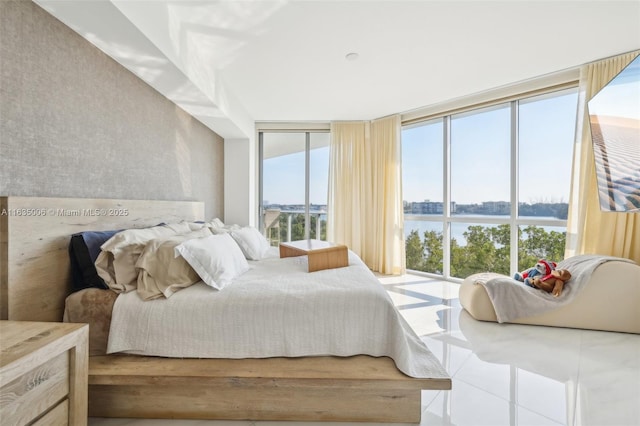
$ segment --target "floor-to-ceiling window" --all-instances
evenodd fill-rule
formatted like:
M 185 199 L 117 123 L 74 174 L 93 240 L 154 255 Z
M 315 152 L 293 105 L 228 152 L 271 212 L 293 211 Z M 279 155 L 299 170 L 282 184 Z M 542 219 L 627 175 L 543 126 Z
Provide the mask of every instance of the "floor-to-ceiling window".
M 312 238 L 326 240 L 326 213 L 328 189 L 329 149 L 329 132 L 259 132 L 260 158 L 260 222 L 261 230 L 274 246 L 283 241 L 291 241 Z
M 492 271 L 508 274 L 530 267 L 541 257 L 556 261 L 563 259 L 571 164 L 577 103 L 577 88 L 519 99 L 406 125 L 402 130 L 403 168 L 403 195 L 405 211 L 405 232 L 408 269 L 432 273 L 446 277 L 463 278 L 475 272 Z

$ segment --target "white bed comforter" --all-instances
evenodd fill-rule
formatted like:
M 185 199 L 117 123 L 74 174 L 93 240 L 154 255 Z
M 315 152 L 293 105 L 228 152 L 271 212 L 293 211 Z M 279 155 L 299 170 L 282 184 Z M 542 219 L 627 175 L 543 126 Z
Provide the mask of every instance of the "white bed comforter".
M 435 357 L 405 321 L 380 283 L 357 256 L 350 252 L 349 267 L 307 273 L 307 256 L 281 259 L 274 257 L 251 263 L 252 268 L 221 291 L 216 291 L 201 282 L 178 292 L 168 299 L 144 301 L 134 292 L 120 294 L 114 303 L 107 353 L 123 352 L 156 356 L 195 358 L 248 358 L 318 356 L 328 355 L 349 356 L 360 354 L 391 357 L 400 371 L 412 377 L 427 378 L 445 378 L 449 376 Z

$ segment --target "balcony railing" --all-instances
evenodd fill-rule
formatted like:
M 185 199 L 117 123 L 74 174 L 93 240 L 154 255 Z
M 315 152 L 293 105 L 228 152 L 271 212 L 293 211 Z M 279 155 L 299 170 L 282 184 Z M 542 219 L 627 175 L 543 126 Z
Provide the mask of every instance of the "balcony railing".
M 263 214 L 263 233 L 272 246 L 276 246 L 281 242 L 287 242 L 305 239 L 304 230 L 304 222 L 305 212 L 301 210 L 278 210 L 266 209 Z M 309 238 L 315 239 L 326 240 L 326 211 L 310 211 L 310 227 Z

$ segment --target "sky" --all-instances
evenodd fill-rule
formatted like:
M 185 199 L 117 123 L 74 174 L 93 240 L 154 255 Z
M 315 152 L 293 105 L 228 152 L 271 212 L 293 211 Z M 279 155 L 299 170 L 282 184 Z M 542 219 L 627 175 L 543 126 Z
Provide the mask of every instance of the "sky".
M 519 112 L 519 190 L 521 202 L 568 202 L 577 102 L 577 90 L 569 94 L 557 97 L 539 99 L 520 103 Z M 451 122 L 451 200 L 461 204 L 480 203 L 484 201 L 510 201 L 510 109 L 505 106 L 476 113 L 453 116 Z M 436 120 L 419 127 L 404 129 L 402 133 L 403 163 L 403 199 L 407 201 L 443 201 L 443 127 L 442 120 Z
M 303 151 L 272 158 L 264 159 L 263 184 L 263 199 L 270 204 L 305 204 L 305 155 Z M 310 204 L 327 205 L 329 160 L 329 146 L 313 149 L 310 153 Z
M 573 151 L 577 97 L 577 88 L 560 96 L 544 96 L 521 102 L 519 109 L 519 132 L 520 202 L 568 202 L 571 166 Z M 459 204 L 480 203 L 484 201 L 509 201 L 510 109 L 505 105 L 480 112 L 453 116 L 451 127 L 451 188 L 452 200 Z M 442 119 L 404 128 L 402 132 L 403 167 L 403 199 L 407 201 L 443 201 L 443 152 Z M 263 199 L 271 204 L 304 204 L 304 170 L 305 164 L 304 151 L 264 160 L 263 185 Z M 326 204 L 329 161 L 329 147 L 311 149 L 310 200 L 311 204 Z

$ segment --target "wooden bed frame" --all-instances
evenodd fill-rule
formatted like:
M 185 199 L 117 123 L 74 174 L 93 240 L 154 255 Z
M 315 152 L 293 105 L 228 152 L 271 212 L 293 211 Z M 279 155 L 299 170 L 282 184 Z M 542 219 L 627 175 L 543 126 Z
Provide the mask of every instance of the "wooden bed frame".
M 421 389 L 451 390 L 451 379 L 412 379 L 399 371 L 391 359 L 366 356 L 247 359 L 176 359 L 153 357 L 109 355 L 90 358 L 89 377 L 89 415 L 104 417 L 178 418 L 207 419 L 351 421 L 419 423 L 421 415 Z M 72 233 L 89 230 L 95 231 L 149 226 L 164 222 L 204 220 L 204 205 L 200 202 L 21 197 L 0 197 L 0 320 L 61 321 L 66 297 L 71 289 L 68 246 Z

